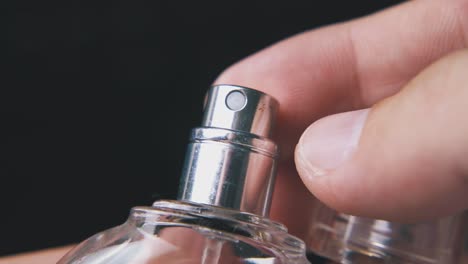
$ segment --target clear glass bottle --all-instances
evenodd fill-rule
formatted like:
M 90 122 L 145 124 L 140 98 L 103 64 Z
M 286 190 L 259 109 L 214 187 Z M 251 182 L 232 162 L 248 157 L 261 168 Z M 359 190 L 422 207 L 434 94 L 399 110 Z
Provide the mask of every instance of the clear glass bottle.
M 337 212 L 320 203 L 313 210 L 314 219 L 311 223 L 306 242 L 310 251 L 343 264 L 353 263 L 368 264 L 456 264 L 468 263 L 468 212 L 428 222 L 412 224 L 403 224 L 392 222 L 348 215 Z
M 272 191 L 274 183 L 276 163 L 278 153 L 276 144 L 269 139 L 278 105 L 273 98 L 263 93 L 244 87 L 229 85 L 219 85 L 211 88 L 206 96 L 205 111 L 202 126 L 193 130 L 187 152 L 180 187 L 178 201 L 157 201 L 150 207 L 136 207 L 131 210 L 128 220 L 122 225 L 95 235 L 80 244 L 62 258 L 58 264 L 101 264 L 192 263 L 212 264 L 221 263 L 282 263 L 299 264 L 308 263 L 305 254 L 305 245 L 301 240 L 288 234 L 285 227 L 268 219 Z

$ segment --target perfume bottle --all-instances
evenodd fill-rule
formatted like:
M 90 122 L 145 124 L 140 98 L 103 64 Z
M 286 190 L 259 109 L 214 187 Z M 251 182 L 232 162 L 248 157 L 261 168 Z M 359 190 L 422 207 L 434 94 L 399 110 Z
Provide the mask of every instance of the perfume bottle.
M 274 98 L 261 92 L 243 87 L 231 85 L 217 85 L 210 88 L 205 101 L 205 110 L 202 126 L 192 130 L 181 178 L 178 201 L 158 200 L 150 207 L 136 207 L 131 210 L 130 215 L 124 224 L 95 235 L 81 243 L 64 256 L 58 263 L 63 264 L 114 264 L 133 263 L 137 264 L 178 263 L 200 263 L 204 264 L 227 263 L 284 263 L 297 264 L 308 263 L 305 254 L 305 245 L 301 240 L 288 234 L 284 226 L 268 219 L 271 198 L 275 177 L 276 160 L 278 155 L 277 145 L 269 139 L 273 127 L 278 104 Z
M 311 252 L 344 264 L 358 263 L 363 264 L 457 264 L 468 263 L 468 211 L 455 215 L 431 221 L 409 224 L 405 224 L 361 217 L 344 214 L 335 211 L 318 202 L 313 211 L 314 217 L 309 227 L 309 231 L 305 242 Z

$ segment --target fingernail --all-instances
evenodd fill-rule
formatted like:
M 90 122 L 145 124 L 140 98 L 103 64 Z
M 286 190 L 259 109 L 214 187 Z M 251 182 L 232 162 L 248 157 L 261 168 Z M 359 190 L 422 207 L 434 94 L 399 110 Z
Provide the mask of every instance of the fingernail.
M 356 149 L 360 138 L 361 133 L 369 112 L 369 109 L 360 110 L 332 115 L 319 120 L 311 125 L 303 134 L 296 148 L 296 165 L 300 173 L 305 173 L 311 177 L 325 175 L 337 168 L 347 160 Z

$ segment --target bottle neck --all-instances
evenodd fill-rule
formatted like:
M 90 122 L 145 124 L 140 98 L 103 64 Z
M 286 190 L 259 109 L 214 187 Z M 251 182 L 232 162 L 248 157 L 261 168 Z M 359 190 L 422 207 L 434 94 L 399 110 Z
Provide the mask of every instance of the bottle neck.
M 151 207 L 134 207 L 127 222 L 153 234 L 157 230 L 162 230 L 162 236 L 183 234 L 183 239 L 177 240 L 199 241 L 196 237 L 202 235 L 211 241 L 225 243 L 227 247 L 232 247 L 227 252 L 236 252 L 236 263 L 243 259 L 242 263 L 277 263 L 300 264 L 308 263 L 305 254 L 305 245 L 303 241 L 287 233 L 286 227 L 281 224 L 260 216 L 248 213 L 230 210 L 213 206 L 177 201 L 160 200 L 155 202 Z M 196 247 L 201 245 L 190 243 L 190 252 Z M 177 227 L 164 234 L 165 227 Z M 218 263 L 233 263 L 233 261 L 225 261 L 221 259 Z M 208 249 L 213 250 L 212 243 Z

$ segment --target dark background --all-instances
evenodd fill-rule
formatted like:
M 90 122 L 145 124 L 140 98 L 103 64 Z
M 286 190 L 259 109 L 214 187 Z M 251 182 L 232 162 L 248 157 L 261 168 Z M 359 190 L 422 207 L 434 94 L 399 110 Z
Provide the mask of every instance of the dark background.
M 204 92 L 220 72 L 234 62 L 270 44 L 302 31 L 364 15 L 396 3 L 398 1 L 296 1 L 276 3 L 269 1 L 258 2 L 220 1 L 129 1 L 104 2 L 64 1 L 51 2 L 37 1 L 7 1 L 1 3 L 2 35 L 0 117 L 0 255 L 32 250 L 78 242 L 99 231 L 123 223 L 131 207 L 137 205 L 150 205 L 155 199 L 175 199 L 178 179 L 190 128 L 197 126 L 200 121 Z

